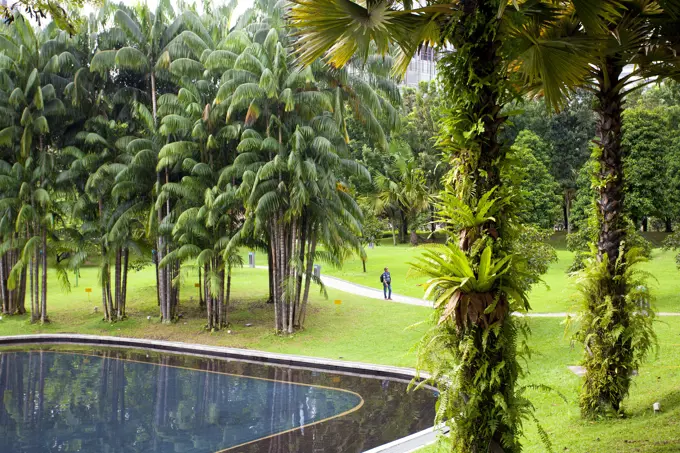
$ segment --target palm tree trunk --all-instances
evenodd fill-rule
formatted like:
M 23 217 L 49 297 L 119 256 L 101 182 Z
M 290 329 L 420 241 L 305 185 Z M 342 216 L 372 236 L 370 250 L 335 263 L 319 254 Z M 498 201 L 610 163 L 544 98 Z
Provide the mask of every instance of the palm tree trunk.
M 276 222 L 276 217 L 270 223 L 270 250 L 271 248 L 270 257 L 270 267 L 271 289 L 270 296 L 274 305 L 275 326 L 276 332 L 280 331 L 279 312 L 279 308 L 278 289 L 279 285 L 278 276 L 278 243 L 277 239 L 278 235 L 278 228 Z
M 297 275 L 295 298 L 295 312 L 292 323 L 294 327 L 299 328 L 299 317 L 302 295 L 302 288 L 305 265 L 305 255 L 309 233 L 309 226 L 306 212 L 302 217 L 301 222 L 301 233 L 302 233 L 299 244 L 298 253 L 298 257 L 300 269 Z
M 571 191 L 572 190 L 566 189 L 564 193 L 564 206 L 563 204 L 564 218 L 565 229 L 568 235 L 572 233 L 572 227 L 570 219 L 571 205 L 571 200 L 572 196 Z
M 231 289 L 232 269 L 231 265 L 228 265 L 227 272 L 226 296 L 225 301 L 225 326 L 229 326 L 229 316 L 228 318 L 230 302 Z
M 208 322 L 207 326 L 208 330 L 212 330 L 212 312 L 213 308 L 210 293 L 210 279 L 209 266 L 207 262 L 204 266 L 204 283 L 205 289 L 204 287 L 206 306 L 206 311 Z
M 272 245 L 271 234 L 270 235 L 270 239 L 268 242 L 268 260 L 269 292 L 269 296 L 268 303 L 274 303 L 275 282 L 274 271 L 274 250 Z
M 396 225 L 396 221 L 395 223 L 393 218 L 392 221 L 393 222 L 390 226 L 393 239 L 393 246 L 397 246 L 397 239 L 395 231 Z
M 436 223 L 435 206 L 434 204 L 430 204 L 430 230 L 433 236 L 436 230 Z
M 225 325 L 224 318 L 225 320 L 225 270 L 223 266 L 220 266 L 220 286 L 219 305 L 219 309 L 218 328 L 222 329 Z
M 408 224 L 406 215 L 403 209 L 400 209 L 400 221 L 399 240 L 401 244 L 406 243 L 406 237 L 408 234 Z
M 281 322 L 281 332 L 287 332 L 287 314 L 286 280 L 287 276 L 286 269 L 288 264 L 287 255 L 287 248 L 288 248 L 286 231 L 283 222 L 284 217 L 283 212 L 279 211 L 278 219 L 279 218 L 278 226 L 279 232 L 279 287 L 280 312 Z
M 121 289 L 121 283 L 122 277 L 121 273 L 122 269 L 122 249 L 117 246 L 115 254 L 115 265 L 114 288 L 114 307 L 117 320 L 120 316 L 120 306 L 122 294 Z
M 288 307 L 287 332 L 292 335 L 293 331 L 293 326 L 295 307 L 297 299 L 297 282 L 295 272 L 295 267 L 292 262 L 294 256 L 296 256 L 296 248 L 298 229 L 298 221 L 295 219 L 291 221 L 291 226 L 289 246 L 288 268 L 289 288 L 290 286 L 288 301 Z
M 597 261 L 605 264 L 606 272 L 597 274 L 597 292 L 588 297 L 588 309 L 591 317 L 603 317 L 603 301 L 608 300 L 611 304 L 611 321 L 609 325 L 613 328 L 627 328 L 630 324 L 630 314 L 626 306 L 627 285 L 625 256 L 626 222 L 624 216 L 624 190 L 623 153 L 621 145 L 621 133 L 623 106 L 624 101 L 618 86 L 623 67 L 611 57 L 606 57 L 598 74 L 599 90 L 597 94 L 597 132 L 600 148 L 596 178 L 600 181 L 596 189 L 596 206 L 598 222 Z M 614 342 L 608 340 L 608 336 L 596 329 L 588 337 L 584 359 L 586 374 L 581 396 L 581 406 L 584 413 L 607 413 L 612 410 L 618 413 L 623 399 L 628 393 L 631 372 L 630 365 L 635 353 L 631 340 L 620 334 Z
M 17 294 L 17 299 L 16 303 L 17 307 L 17 312 L 20 314 L 26 314 L 26 307 L 25 303 L 26 299 L 27 275 L 26 269 L 22 269 L 21 272 L 20 283 L 20 287 Z
M 202 275 L 201 268 L 202 267 L 198 266 L 198 281 L 199 289 L 198 287 L 199 299 L 199 308 L 203 309 L 205 306 L 205 304 L 203 296 L 203 292 Z
M 118 316 L 119 320 L 125 319 L 126 315 L 126 306 L 127 284 L 127 280 L 129 265 L 129 248 L 125 247 L 123 250 L 122 278 L 121 299 L 119 305 L 119 309 Z
M 7 254 L 0 257 L 0 297 L 2 300 L 2 314 L 10 314 L 10 304 L 9 293 L 7 289 L 7 280 L 6 282 L 7 269 L 6 271 L 8 259 Z
M 41 323 L 44 324 L 49 322 L 47 314 L 47 276 L 48 272 L 47 257 L 47 232 L 45 226 L 42 230 L 42 254 L 41 258 L 42 264 L 42 277 L 41 300 Z
M 509 297 L 498 283 L 477 302 L 486 310 L 495 302 L 493 310 L 472 322 L 461 316 L 449 317 L 438 326 L 435 335 L 445 339 L 441 344 L 451 345 L 447 351 L 425 349 L 419 359 L 442 353 L 441 360 L 448 360 L 454 355 L 457 367 L 455 391 L 447 389 L 448 382 L 443 382 L 443 392 L 451 392 L 442 400 L 448 418 L 456 432 L 451 451 L 474 453 L 491 451 L 520 452 L 520 425 L 510 414 L 517 410 L 516 380 L 521 368 L 517 358 L 514 322 L 509 312 Z M 500 171 L 504 164 L 506 152 L 499 141 L 499 131 L 505 122 L 501 103 L 507 88 L 500 50 L 499 28 L 503 25 L 498 14 L 498 2 L 486 0 L 462 2 L 455 27 L 450 27 L 449 37 L 456 52 L 447 65 L 440 65 L 444 85 L 450 89 L 449 98 L 456 106 L 449 111 L 447 121 L 459 121 L 461 136 L 453 138 L 448 150 L 455 159 L 457 176 L 449 192 L 473 210 L 482 196 L 501 184 Z M 459 246 L 473 268 L 477 268 L 481 257 L 470 250 L 483 244 L 493 246 L 494 260 L 510 252 L 507 234 L 500 226 L 505 226 L 505 211 L 499 211 L 495 220 L 461 229 Z M 473 128 L 478 131 L 465 136 L 462 132 Z M 480 353 L 463 354 L 461 345 L 466 345 L 465 350 Z M 501 406 L 505 408 L 491 412 L 488 408 Z M 497 329 L 487 327 L 498 322 Z
M 113 301 L 111 284 L 110 273 L 110 268 L 109 270 L 109 277 L 106 283 L 106 295 L 108 304 L 108 308 L 109 320 L 112 321 L 114 320 L 115 312 L 115 310 L 113 306 Z
M 41 317 L 40 306 L 40 296 L 39 292 L 40 278 L 39 274 L 40 266 L 40 261 L 37 249 L 34 254 L 33 261 L 33 297 L 34 311 L 35 317 L 34 321 L 38 321 Z
M 161 284 L 160 285 L 159 261 L 159 254 L 158 250 L 156 250 L 155 256 L 155 260 L 156 286 L 157 304 L 160 308 L 161 302 L 160 290 Z M 156 248 L 158 249 L 160 245 L 160 237 L 156 242 Z
M 312 273 L 317 242 L 317 233 L 312 229 L 310 236 L 310 244 L 307 259 L 307 265 L 305 275 L 305 286 L 303 299 L 299 317 L 299 324 L 300 328 L 304 327 L 306 312 L 312 277 Z
M 156 86 L 155 73 L 153 70 L 150 75 L 151 91 L 152 107 L 152 111 L 154 122 L 155 123 L 157 119 L 157 101 Z

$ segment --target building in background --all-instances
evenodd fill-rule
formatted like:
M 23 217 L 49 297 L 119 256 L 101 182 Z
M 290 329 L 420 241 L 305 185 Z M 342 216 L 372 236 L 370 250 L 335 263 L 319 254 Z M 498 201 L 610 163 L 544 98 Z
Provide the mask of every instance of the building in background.
M 414 56 L 409 64 L 407 71 L 401 83 L 404 86 L 416 87 L 421 82 L 428 82 L 434 80 L 437 75 L 437 55 L 433 48 L 423 48 Z

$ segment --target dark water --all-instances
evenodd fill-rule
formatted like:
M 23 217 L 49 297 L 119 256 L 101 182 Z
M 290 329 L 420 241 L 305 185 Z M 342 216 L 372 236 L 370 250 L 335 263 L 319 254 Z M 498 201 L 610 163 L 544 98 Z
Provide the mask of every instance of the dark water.
M 212 453 L 224 450 L 233 451 L 279 453 L 330 451 L 357 453 L 431 426 L 434 397 L 431 392 L 407 393 L 405 383 L 268 366 L 243 362 L 107 349 L 66 351 L 58 350 L 0 352 L 0 452 L 65 452 L 150 453 L 171 452 Z

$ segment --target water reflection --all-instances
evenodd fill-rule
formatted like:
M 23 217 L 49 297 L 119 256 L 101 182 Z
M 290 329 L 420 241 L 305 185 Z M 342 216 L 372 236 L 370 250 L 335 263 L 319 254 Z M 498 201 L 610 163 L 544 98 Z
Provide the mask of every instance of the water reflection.
M 431 426 L 434 397 L 426 394 L 404 394 L 405 385 L 393 382 L 246 363 L 155 354 L 150 357 L 129 351 L 103 350 L 96 356 L 48 351 L 0 353 L 0 452 L 172 452 L 210 453 L 227 449 L 252 453 L 285 453 L 313 451 L 356 453 Z M 141 360 L 154 363 L 142 363 L 129 360 Z

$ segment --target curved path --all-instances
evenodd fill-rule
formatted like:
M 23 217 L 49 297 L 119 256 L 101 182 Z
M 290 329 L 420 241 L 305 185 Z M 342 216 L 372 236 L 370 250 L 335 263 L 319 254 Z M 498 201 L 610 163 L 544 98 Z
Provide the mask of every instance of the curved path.
M 321 280 L 326 287 L 352 294 L 373 299 L 384 300 L 384 296 L 382 290 L 365 286 L 341 279 L 321 274 Z M 433 302 L 424 299 L 405 296 L 393 293 L 391 302 L 427 307 L 433 307 Z M 543 313 L 532 312 L 527 314 L 516 312 L 513 315 L 521 317 L 544 318 L 566 318 L 570 313 L 565 312 Z M 669 317 L 680 317 L 680 313 L 660 312 L 656 316 Z M 267 266 L 256 266 L 257 269 L 267 269 Z

